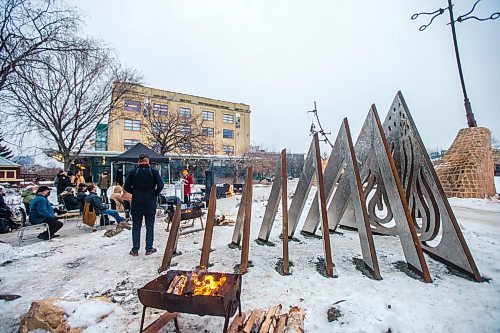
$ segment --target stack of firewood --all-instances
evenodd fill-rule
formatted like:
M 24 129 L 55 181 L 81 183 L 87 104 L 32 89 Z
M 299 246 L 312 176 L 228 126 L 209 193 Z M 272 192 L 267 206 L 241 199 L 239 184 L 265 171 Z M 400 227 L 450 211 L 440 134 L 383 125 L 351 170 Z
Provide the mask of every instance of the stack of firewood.
M 251 311 L 247 317 L 243 312 L 242 316 L 236 315 L 228 330 L 229 333 L 300 333 L 304 333 L 304 323 L 305 311 L 296 306 L 291 307 L 288 312 L 281 314 L 282 306 L 281 304 L 277 304 L 267 311 L 263 309 L 256 309 Z

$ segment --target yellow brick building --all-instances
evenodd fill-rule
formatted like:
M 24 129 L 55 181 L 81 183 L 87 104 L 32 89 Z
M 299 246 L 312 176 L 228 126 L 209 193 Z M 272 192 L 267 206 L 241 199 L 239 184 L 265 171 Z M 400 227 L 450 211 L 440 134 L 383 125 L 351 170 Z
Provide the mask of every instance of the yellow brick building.
M 149 105 L 153 112 L 164 114 L 172 112 L 180 113 L 186 117 L 193 117 L 197 116 L 203 119 L 203 131 L 206 136 L 202 150 L 202 154 L 213 155 L 235 155 L 240 156 L 247 153 L 250 149 L 250 109 L 249 105 L 218 100 L 162 90 L 138 85 L 133 91 L 124 95 L 110 113 L 108 129 L 108 151 L 123 151 L 140 142 L 150 147 L 144 128 L 147 124 L 144 119 L 145 103 Z M 179 150 L 171 153 L 184 153 Z

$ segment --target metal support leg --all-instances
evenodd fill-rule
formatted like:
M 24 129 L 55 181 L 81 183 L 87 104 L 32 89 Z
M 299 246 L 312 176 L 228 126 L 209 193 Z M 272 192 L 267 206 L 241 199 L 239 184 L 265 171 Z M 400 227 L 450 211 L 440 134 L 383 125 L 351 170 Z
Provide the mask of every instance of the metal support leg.
M 174 322 L 176 333 L 180 333 L 180 329 L 178 323 L 177 317 L 174 317 Z
M 148 307 L 144 306 L 143 309 L 142 315 L 140 328 L 140 332 L 144 331 L 143 330 L 145 316 L 146 308 Z

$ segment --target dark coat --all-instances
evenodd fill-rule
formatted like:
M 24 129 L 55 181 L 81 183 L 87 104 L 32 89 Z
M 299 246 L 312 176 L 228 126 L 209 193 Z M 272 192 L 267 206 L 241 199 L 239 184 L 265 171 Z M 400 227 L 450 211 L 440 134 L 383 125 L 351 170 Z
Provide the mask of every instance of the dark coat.
M 57 193 L 58 195 L 62 193 L 66 188 L 72 186 L 72 185 L 70 182 L 70 181 L 69 177 L 63 174 L 61 174 L 57 176 L 59 180 L 58 179 L 57 186 Z
M 95 210 L 96 214 L 99 214 L 108 209 L 108 207 L 102 203 L 102 198 L 96 194 L 92 192 L 90 192 L 89 195 L 86 196 L 85 201 L 91 203 L 91 204 Z
M 136 213 L 141 214 L 155 214 L 157 205 L 157 197 L 161 192 L 164 186 L 163 182 L 158 171 L 158 170 L 152 168 L 148 165 L 139 165 L 138 167 L 130 172 L 127 177 L 124 186 L 124 190 L 132 194 L 132 199 L 131 210 L 132 214 Z
M 65 207 L 68 211 L 73 210 L 78 210 L 80 209 L 80 205 L 76 197 L 71 193 L 63 192 L 64 193 L 60 195 L 62 196 L 65 206 Z
M 46 219 L 55 217 L 54 211 L 49 201 L 45 196 L 39 194 L 31 201 L 30 206 L 29 223 L 33 225 L 42 223 Z
M 81 191 L 77 193 L 76 197 L 79 204 L 80 211 L 84 212 L 83 211 L 83 208 L 85 201 L 86 196 L 87 198 L 87 193 L 85 192 L 81 192 Z

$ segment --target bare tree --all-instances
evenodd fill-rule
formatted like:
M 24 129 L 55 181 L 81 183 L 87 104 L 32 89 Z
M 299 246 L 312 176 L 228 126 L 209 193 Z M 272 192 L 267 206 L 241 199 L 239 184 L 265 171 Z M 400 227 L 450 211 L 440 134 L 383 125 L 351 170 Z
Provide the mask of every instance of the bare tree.
M 124 94 L 132 90 L 141 78 L 136 72 L 130 70 L 122 69 L 111 51 L 101 46 L 98 42 L 91 40 L 82 40 L 81 47 L 87 51 L 55 52 L 43 55 L 44 61 L 38 63 L 37 67 L 23 66 L 17 69 L 16 84 L 9 87 L 7 101 L 10 106 L 7 110 L 7 114 L 19 124 L 19 128 L 35 129 L 48 143 L 52 153 L 58 153 L 66 168 L 79 154 L 89 138 L 93 135 L 98 123 L 102 122 Z
M 210 132 L 203 129 L 203 121 L 200 115 L 185 114 L 175 111 L 171 111 L 165 112 L 161 110 L 156 110 L 147 104 L 144 113 L 144 120 L 146 137 L 151 147 L 160 154 L 164 155 L 167 153 L 199 153 L 203 152 L 203 144 L 205 144 L 210 136 Z
M 21 68 L 36 67 L 45 62 L 45 53 L 78 50 L 81 44 L 73 38 L 78 29 L 79 17 L 75 11 L 65 6 L 59 0 L 1 0 L 0 5 L 0 94 L 9 85 L 18 82 L 10 79 Z

